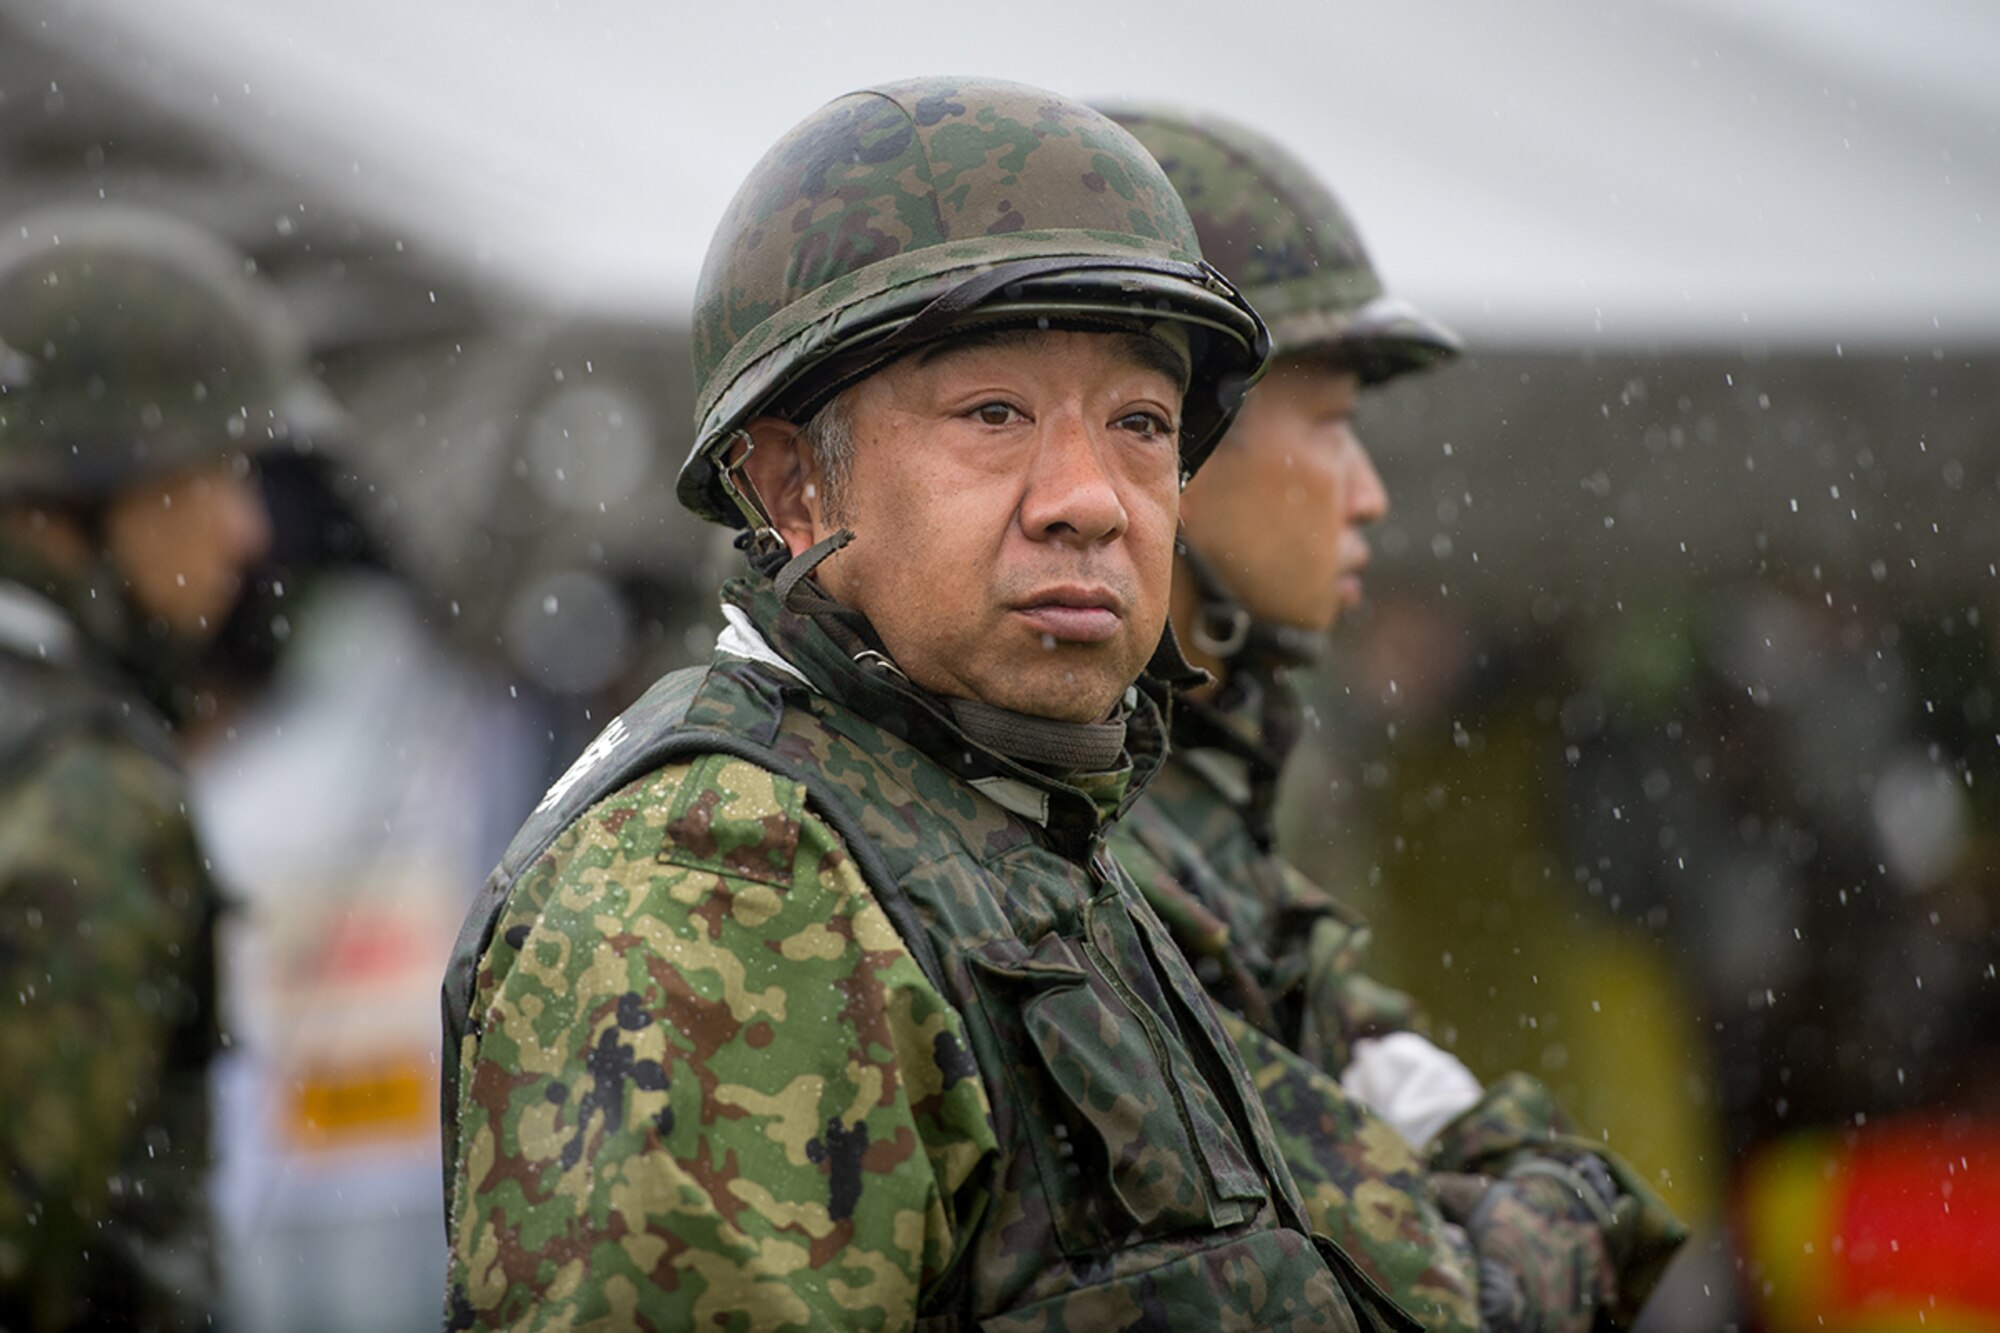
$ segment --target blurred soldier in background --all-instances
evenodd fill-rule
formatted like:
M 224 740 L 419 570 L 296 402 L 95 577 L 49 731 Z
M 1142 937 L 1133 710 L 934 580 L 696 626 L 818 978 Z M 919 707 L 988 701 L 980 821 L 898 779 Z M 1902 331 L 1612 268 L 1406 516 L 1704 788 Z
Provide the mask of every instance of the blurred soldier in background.
M 1587 1329 L 1631 1322 L 1684 1233 L 1632 1171 L 1574 1131 L 1542 1086 L 1518 1074 L 1485 1089 L 1458 1059 L 1429 1042 L 1417 1003 L 1366 975 L 1367 926 L 1277 855 L 1272 810 L 1280 773 L 1300 734 L 1301 707 L 1285 672 L 1312 662 L 1337 615 L 1358 600 L 1369 548 L 1358 530 L 1386 512 L 1387 496 L 1351 421 L 1360 391 L 1457 355 L 1454 336 L 1385 292 L 1343 208 L 1298 159 L 1244 127 L 1184 113 L 1135 109 L 1110 112 L 1156 155 L 1188 206 L 1207 256 L 1251 299 L 1273 330 L 1274 365 L 1184 498 L 1172 620 L 1193 660 L 1218 678 L 1176 694 L 1170 762 L 1114 836 L 1114 846 L 1230 1018 L 1316 1224 L 1351 1250 L 1391 1294 L 1434 1329 Z
M 245 572 L 265 553 L 271 528 L 249 459 L 283 442 L 301 446 L 340 414 L 307 372 L 298 344 L 238 253 L 192 226 L 165 216 L 105 207 L 17 219 L 0 250 L 0 995 L 0 1063 L 10 1082 L 0 1129 L 0 1325 L 15 1328 L 206 1326 L 215 1283 L 204 1189 L 208 1146 L 205 1072 L 215 1044 L 213 929 L 219 898 L 190 825 L 174 733 L 193 701 L 186 669 L 235 604 Z
M 1179 662 L 1166 626 L 1178 484 L 1219 436 L 1265 353 L 1262 325 L 1199 255 L 1187 214 L 1146 152 L 1097 113 L 1034 88 L 928 80 L 850 95 L 814 113 L 763 158 L 724 217 L 702 273 L 695 339 L 701 422 L 678 495 L 701 518 L 742 527 L 756 573 L 724 591 L 725 630 L 710 665 L 670 675 L 598 737 L 537 808 L 470 915 L 445 981 L 452 1327 L 702 1326 L 1019 1328 L 1408 1327 L 1408 1320 L 1314 1240 L 1245 1070 L 1160 923 L 1103 849 L 1104 828 L 1158 765 L 1164 725 L 1135 676 Z

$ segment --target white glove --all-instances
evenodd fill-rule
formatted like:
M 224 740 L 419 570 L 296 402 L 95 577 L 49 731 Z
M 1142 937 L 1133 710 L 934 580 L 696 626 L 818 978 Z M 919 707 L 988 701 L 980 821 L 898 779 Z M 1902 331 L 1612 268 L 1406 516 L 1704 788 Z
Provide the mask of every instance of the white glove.
M 1476 1104 L 1484 1093 L 1481 1083 L 1459 1059 L 1415 1032 L 1401 1031 L 1377 1038 L 1364 1038 L 1354 1042 L 1351 1060 L 1340 1080 L 1344 1090 L 1387 1122 L 1415 1148 L 1423 1148 L 1445 1125 Z

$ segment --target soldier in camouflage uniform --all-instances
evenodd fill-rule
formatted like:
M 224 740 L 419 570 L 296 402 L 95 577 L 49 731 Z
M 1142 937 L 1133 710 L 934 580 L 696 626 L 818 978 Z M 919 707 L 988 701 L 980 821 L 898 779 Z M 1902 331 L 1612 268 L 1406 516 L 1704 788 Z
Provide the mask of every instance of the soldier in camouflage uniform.
M 1460 1062 L 1427 1042 L 1416 1003 L 1366 975 L 1367 926 L 1277 855 L 1271 810 L 1279 773 L 1298 735 L 1299 704 L 1284 672 L 1310 661 L 1341 608 L 1356 599 L 1368 549 L 1357 530 L 1386 511 L 1384 489 L 1350 423 L 1357 391 L 1457 355 L 1451 333 L 1384 290 L 1348 217 L 1323 184 L 1285 150 L 1239 125 L 1171 110 L 1110 110 L 1158 159 L 1188 206 L 1205 254 L 1252 300 L 1273 332 L 1274 364 L 1185 498 L 1172 620 L 1196 661 L 1218 678 L 1175 699 L 1171 758 L 1111 843 L 1211 992 L 1256 1079 L 1314 1222 L 1341 1242 L 1385 1289 L 1434 1330 L 1587 1329 L 1629 1323 L 1683 1235 L 1677 1223 L 1626 1167 L 1575 1133 L 1539 1084 L 1518 1074 L 1483 1089 Z
M 245 276 L 245 259 L 198 229 L 162 216 L 102 207 L 14 219 L 0 253 L 0 996 L 0 1064 L 10 1080 L 0 1126 L 0 1328 L 45 1330 L 78 1327 L 182 1328 L 207 1325 L 214 1283 L 204 1194 L 207 1147 L 206 1066 L 215 1041 L 212 930 L 217 898 L 187 818 L 187 785 L 173 751 L 173 721 L 187 694 L 179 669 L 233 606 L 243 574 L 269 543 L 268 517 L 245 456 L 337 419 L 269 298 Z
M 1016 84 L 924 80 L 837 98 L 768 152 L 726 213 L 701 274 L 695 330 L 699 431 L 678 494 L 701 517 L 741 527 L 754 572 L 723 591 L 725 628 L 709 665 L 668 676 L 598 737 L 541 803 L 475 904 L 445 978 L 450 1327 L 1003 1329 L 1414 1328 L 1334 1247 L 1314 1240 L 1248 1074 L 1164 928 L 1104 849 L 1104 829 L 1159 766 L 1164 728 L 1156 697 L 1131 685 L 1144 666 L 1174 676 L 1165 624 L 1179 483 L 1219 435 L 1266 352 L 1262 324 L 1200 257 L 1186 214 L 1151 158 L 1111 122 L 1073 102 Z

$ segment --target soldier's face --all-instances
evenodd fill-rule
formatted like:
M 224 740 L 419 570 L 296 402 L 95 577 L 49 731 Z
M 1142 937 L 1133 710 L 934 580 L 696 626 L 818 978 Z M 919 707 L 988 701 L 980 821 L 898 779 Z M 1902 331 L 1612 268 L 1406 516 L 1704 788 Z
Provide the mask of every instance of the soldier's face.
M 1389 503 L 1381 481 L 1352 423 L 1360 381 L 1353 372 L 1304 358 L 1279 361 L 1253 391 L 1227 437 L 1188 485 L 1181 516 L 1191 545 L 1215 566 L 1236 596 L 1260 619 L 1310 630 L 1324 630 L 1362 597 L 1361 576 L 1370 556 L 1363 528 L 1385 515 Z
M 214 634 L 239 597 L 245 573 L 267 552 L 271 538 L 269 518 L 260 490 L 249 468 L 239 460 L 140 483 L 122 493 L 107 512 L 104 533 L 113 562 L 127 580 L 137 609 L 161 620 L 180 637 L 201 642 Z
M 1132 335 L 1031 330 L 953 344 L 906 357 L 858 384 L 845 397 L 855 445 L 836 514 L 829 516 L 809 459 L 792 486 L 801 503 L 779 506 L 773 516 L 795 552 L 844 525 L 856 534 L 853 543 L 820 566 L 817 577 L 830 594 L 867 615 L 897 663 L 916 683 L 939 695 L 974 699 L 1025 713 L 1074 721 L 1102 719 L 1148 660 L 1162 633 L 1169 591 L 1177 508 L 1182 379 L 1169 349 Z M 771 501 L 771 484 L 759 476 L 760 491 Z

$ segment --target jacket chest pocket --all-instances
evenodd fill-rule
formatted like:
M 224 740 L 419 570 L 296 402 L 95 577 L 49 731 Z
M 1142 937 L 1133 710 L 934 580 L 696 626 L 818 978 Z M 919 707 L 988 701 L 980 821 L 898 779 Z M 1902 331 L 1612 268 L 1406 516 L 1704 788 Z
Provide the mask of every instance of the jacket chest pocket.
M 1254 1215 L 1267 1190 L 1185 1042 L 1126 908 L 1113 892 L 1092 900 L 1077 938 L 1049 934 L 1032 947 L 1005 940 L 971 956 L 985 1013 L 1010 1067 L 1004 1071 L 1060 1244 L 1070 1254 L 1090 1254 L 1128 1240 L 1236 1225 Z

